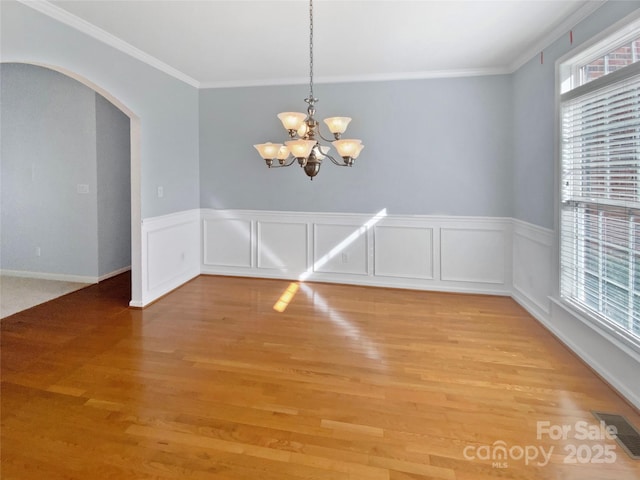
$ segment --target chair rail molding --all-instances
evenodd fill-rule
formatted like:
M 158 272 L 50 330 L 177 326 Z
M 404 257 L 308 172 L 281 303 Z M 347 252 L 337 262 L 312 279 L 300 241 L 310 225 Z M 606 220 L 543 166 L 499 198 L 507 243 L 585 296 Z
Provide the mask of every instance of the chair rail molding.
M 253 210 L 224 210 L 202 209 L 202 273 L 314 281 L 401 288 L 506 295 L 511 295 L 511 218 L 388 215 L 386 211 L 367 214 L 257 211 Z

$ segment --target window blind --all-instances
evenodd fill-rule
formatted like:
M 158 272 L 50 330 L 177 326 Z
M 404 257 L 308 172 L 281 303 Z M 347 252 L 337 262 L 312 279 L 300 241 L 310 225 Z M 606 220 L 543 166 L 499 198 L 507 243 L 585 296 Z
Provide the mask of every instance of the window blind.
M 639 180 L 640 150 L 640 73 L 635 65 L 609 78 L 604 78 L 568 92 L 561 97 L 561 203 L 560 226 L 561 230 L 560 251 L 561 274 L 560 287 L 562 297 L 589 313 L 593 317 L 619 331 L 640 346 L 640 184 Z

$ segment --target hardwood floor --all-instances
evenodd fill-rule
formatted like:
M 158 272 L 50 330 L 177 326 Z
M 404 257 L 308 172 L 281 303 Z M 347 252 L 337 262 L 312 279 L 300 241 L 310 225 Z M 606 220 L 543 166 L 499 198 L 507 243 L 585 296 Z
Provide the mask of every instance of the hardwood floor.
M 475 480 L 490 479 L 640 479 L 640 462 L 631 460 L 615 442 L 592 431 L 593 440 L 578 439 L 582 425 L 597 426 L 590 410 L 618 412 L 640 426 L 639 415 L 510 298 L 408 291 L 322 284 L 302 284 L 297 288 L 284 281 L 201 276 L 144 310 L 127 309 L 129 278 L 123 275 L 2 320 L 2 331 L 2 479 L 250 479 Z M 552 429 L 570 427 L 566 439 L 553 440 L 544 430 L 538 439 L 537 421 Z M 553 453 L 545 466 L 540 448 Z M 507 457 L 491 459 L 504 446 Z

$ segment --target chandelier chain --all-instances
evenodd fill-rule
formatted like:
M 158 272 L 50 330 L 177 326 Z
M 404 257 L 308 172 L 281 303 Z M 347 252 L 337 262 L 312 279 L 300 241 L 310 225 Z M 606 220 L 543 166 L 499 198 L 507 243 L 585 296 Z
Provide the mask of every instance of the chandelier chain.
M 311 101 L 314 101 L 313 82 L 313 0 L 310 0 L 309 5 L 310 27 L 310 41 L 309 45 L 310 57 L 310 95 L 309 97 Z

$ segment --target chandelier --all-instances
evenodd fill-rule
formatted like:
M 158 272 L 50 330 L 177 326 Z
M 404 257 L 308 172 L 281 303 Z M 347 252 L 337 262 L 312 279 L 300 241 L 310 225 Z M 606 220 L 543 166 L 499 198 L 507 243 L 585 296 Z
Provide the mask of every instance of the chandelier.
M 316 112 L 315 103 L 319 101 L 314 96 L 313 85 L 313 0 L 309 1 L 310 37 L 309 49 L 310 59 L 310 88 L 309 95 L 304 101 L 308 104 L 307 114 L 296 112 L 284 112 L 277 115 L 288 133 L 290 140 L 280 143 L 268 143 L 254 145 L 269 168 L 291 166 L 296 160 L 311 180 L 318 174 L 323 159 L 328 158 L 336 165 L 351 167 L 364 147 L 359 139 L 345 139 L 341 138 L 351 120 L 349 117 L 331 117 L 323 120 L 334 137 L 333 141 L 324 137 L 320 131 L 320 124 L 313 118 Z M 332 143 L 342 159 L 341 163 L 329 154 L 330 147 L 320 143 L 320 139 Z M 276 159 L 278 164 L 274 165 Z

